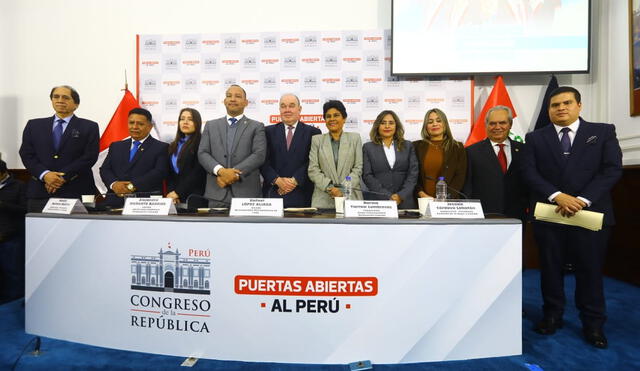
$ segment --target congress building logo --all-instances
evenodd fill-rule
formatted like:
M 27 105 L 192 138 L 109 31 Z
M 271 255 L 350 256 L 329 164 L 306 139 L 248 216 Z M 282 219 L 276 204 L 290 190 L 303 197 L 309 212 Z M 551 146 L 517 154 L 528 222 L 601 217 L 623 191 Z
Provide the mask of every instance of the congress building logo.
M 164 100 L 164 109 L 167 110 L 176 110 L 178 107 L 178 99 L 174 97 L 169 97 Z
M 199 44 L 198 39 L 193 37 L 188 37 L 190 38 L 185 38 L 183 41 L 183 49 L 186 51 L 197 51 L 199 48 Z
M 277 86 L 277 77 L 273 76 L 265 76 L 262 81 L 262 87 L 265 89 L 275 89 Z
M 308 89 L 316 89 L 318 86 L 318 80 L 317 76 L 313 75 L 308 75 L 303 78 L 303 88 Z
M 274 35 L 270 35 L 263 38 L 263 48 L 268 49 L 273 49 L 277 47 L 277 37 Z
M 451 104 L 453 107 L 457 107 L 457 108 L 466 106 L 465 105 L 465 99 L 464 95 L 455 95 L 451 97 Z
M 325 68 L 334 69 L 338 67 L 338 56 L 334 54 L 332 54 L 324 56 L 323 61 L 323 67 Z
M 143 89 L 146 91 L 155 91 L 157 90 L 157 86 L 158 84 L 156 79 L 152 78 L 148 78 L 143 80 Z
M 218 66 L 218 61 L 216 57 L 214 56 L 208 56 L 203 58 L 203 69 L 207 71 L 209 71 L 216 70 Z
M 210 295 L 212 265 L 211 264 L 210 252 L 206 250 L 188 249 L 185 255 L 177 249 L 173 249 L 169 243 L 166 249 L 161 248 L 156 255 L 131 255 L 131 289 L 136 290 L 170 292 Z
M 236 49 L 237 47 L 237 39 L 234 37 L 228 37 L 224 39 L 224 41 L 223 45 L 224 49 Z
M 158 40 L 154 38 L 150 38 L 143 41 L 143 50 L 150 52 L 154 52 L 158 50 Z
M 243 59 L 243 68 L 246 69 L 256 69 L 257 65 L 257 58 L 254 56 L 248 56 Z
M 360 37 L 356 34 L 348 34 L 344 39 L 344 45 L 347 47 L 359 47 L 360 43 Z
M 164 61 L 164 67 L 165 71 L 177 71 L 179 68 L 178 58 L 176 57 L 166 57 Z
M 298 60 L 297 56 L 289 55 L 291 56 L 285 56 L 283 59 L 283 67 L 289 69 L 293 69 L 297 68 L 297 60 Z
M 303 46 L 306 48 L 315 48 L 319 45 L 318 36 L 316 35 L 305 35 L 303 39 Z

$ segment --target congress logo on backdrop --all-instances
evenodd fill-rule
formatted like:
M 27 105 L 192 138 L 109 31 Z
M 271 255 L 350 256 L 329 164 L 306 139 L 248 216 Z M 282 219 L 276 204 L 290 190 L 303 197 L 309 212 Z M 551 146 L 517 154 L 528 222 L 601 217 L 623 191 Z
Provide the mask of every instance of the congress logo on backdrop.
M 317 48 L 319 45 L 319 38 L 317 34 L 312 34 L 310 35 L 305 35 L 303 38 L 303 47 L 306 48 Z
M 253 55 L 249 56 L 247 56 L 243 58 L 243 69 L 248 70 L 253 70 L 257 68 L 257 57 Z
M 327 54 L 323 56 L 323 68 L 328 69 L 338 69 L 339 65 L 339 58 L 337 54 Z
M 159 38 L 155 37 L 147 37 L 149 38 L 144 38 L 142 44 L 142 50 L 145 52 L 158 52 L 159 50 Z
M 360 47 L 360 35 L 356 33 L 352 33 L 344 36 L 344 45 L 345 47 L 356 48 Z
M 173 249 L 170 242 L 166 249 L 161 248 L 159 252 L 146 255 L 131 255 L 130 264 L 131 287 L 132 292 L 129 298 L 130 323 L 130 327 L 149 328 L 171 331 L 184 331 L 198 333 L 210 333 L 208 320 L 211 316 L 212 305 L 210 299 L 212 283 L 210 251 L 190 248 L 181 253 L 179 248 Z M 177 296 L 174 294 L 190 294 Z
M 186 77 L 183 81 L 183 89 L 186 91 L 194 91 L 198 90 L 199 86 L 197 77 Z
M 318 85 L 318 76 L 316 75 L 305 75 L 303 78 L 302 88 L 305 89 L 317 89 Z
M 365 108 L 368 109 L 373 109 L 377 110 L 381 109 L 381 103 L 380 105 L 381 100 L 380 96 L 376 95 L 370 95 L 365 98 Z
M 163 70 L 166 72 L 175 72 L 179 71 L 179 58 L 176 56 L 167 56 L 164 58 L 163 65 Z
M 225 89 L 232 85 L 237 85 L 237 79 L 234 77 L 229 77 L 224 79 L 224 85 Z
M 298 57 L 294 55 L 287 55 L 282 58 L 282 64 L 283 68 L 288 69 L 297 69 L 298 65 Z
M 422 97 L 418 95 L 412 95 L 407 97 L 406 102 L 406 107 L 409 109 L 421 109 L 422 107 Z
M 347 89 L 359 89 L 360 87 L 360 77 L 357 75 L 345 75 L 343 79 L 343 87 Z
M 450 104 L 451 106 L 457 108 L 464 108 L 466 105 L 465 96 L 463 95 L 453 95 L 452 97 L 451 95 Z
M 217 109 L 217 103 L 218 103 L 215 99 L 211 98 L 205 98 L 203 103 L 205 111 L 206 110 L 212 110 L 212 111 Z
M 158 89 L 158 79 L 156 78 L 144 78 L 143 80 L 142 89 L 147 92 L 156 92 Z
M 381 65 L 381 56 L 378 54 L 367 54 L 365 58 L 365 63 L 367 67 L 375 68 L 379 68 Z
M 229 50 L 237 49 L 237 38 L 235 37 L 225 37 L 223 41 L 223 48 Z
M 218 61 L 217 57 L 213 56 L 207 56 L 203 57 L 203 70 L 208 71 L 212 71 L 217 70 L 218 66 Z
M 177 110 L 178 108 L 178 99 L 175 97 L 169 97 L 164 99 L 164 109 L 167 111 L 173 110 Z
M 199 38 L 195 37 L 187 37 L 183 38 L 183 50 L 186 52 L 191 52 L 198 51 L 200 47 L 200 45 Z
M 264 76 L 262 80 L 262 88 L 271 90 L 272 89 L 276 89 L 278 85 L 277 80 L 278 82 L 278 77 L 273 75 L 268 75 L 270 76 Z
M 273 35 L 267 35 L 269 36 L 264 36 L 262 40 L 262 47 L 265 49 L 276 49 L 278 45 L 277 40 L 277 36 Z

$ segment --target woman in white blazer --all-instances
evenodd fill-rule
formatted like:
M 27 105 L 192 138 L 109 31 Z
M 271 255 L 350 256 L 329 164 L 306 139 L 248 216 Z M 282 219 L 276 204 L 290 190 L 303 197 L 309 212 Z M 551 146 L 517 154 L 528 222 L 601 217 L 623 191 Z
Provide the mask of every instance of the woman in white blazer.
M 312 197 L 312 207 L 327 209 L 335 209 L 334 197 L 343 197 L 342 186 L 347 176 L 351 176 L 351 182 L 354 188 L 350 199 L 362 200 L 362 193 L 359 191 L 363 165 L 362 146 L 360 134 L 344 132 L 343 130 L 347 115 L 344 104 L 337 100 L 329 100 L 323 106 L 323 115 L 329 132 L 325 134 L 312 136 L 311 151 L 310 149 L 308 174 L 310 179 L 314 184 L 314 189 Z

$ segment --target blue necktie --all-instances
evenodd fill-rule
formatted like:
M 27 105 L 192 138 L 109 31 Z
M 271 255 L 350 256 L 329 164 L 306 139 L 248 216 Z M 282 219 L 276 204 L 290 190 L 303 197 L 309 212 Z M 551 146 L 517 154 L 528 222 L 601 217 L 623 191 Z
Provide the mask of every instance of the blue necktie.
M 571 146 L 571 141 L 569 137 L 569 132 L 572 130 L 567 127 L 561 129 L 562 136 L 560 142 L 563 153 L 564 156 L 568 156 L 570 154 Z
M 129 161 L 131 162 L 133 159 L 141 143 L 140 141 L 134 141 L 133 144 L 133 146 L 130 151 L 130 156 Z
M 57 121 L 56 119 L 56 125 L 54 126 L 53 133 L 53 142 L 54 148 L 56 152 L 59 150 L 60 144 L 62 138 L 63 132 L 63 123 L 66 122 L 62 119 L 58 119 Z
M 239 121 L 237 119 L 232 117 L 233 118 L 229 118 L 229 120 L 231 124 L 230 126 L 233 127 L 235 127 L 237 122 Z

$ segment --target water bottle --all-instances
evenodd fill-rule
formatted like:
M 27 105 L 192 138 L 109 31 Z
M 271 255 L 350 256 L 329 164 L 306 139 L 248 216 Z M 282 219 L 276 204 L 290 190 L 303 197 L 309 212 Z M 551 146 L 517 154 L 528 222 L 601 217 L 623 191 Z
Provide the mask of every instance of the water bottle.
M 345 198 L 345 200 L 349 200 L 352 193 L 352 181 L 350 176 L 346 176 L 345 180 L 343 184 L 343 195 Z
M 447 190 L 448 192 L 446 181 L 445 183 L 444 177 L 439 177 L 437 182 L 436 185 L 436 201 L 445 201 L 447 198 Z

